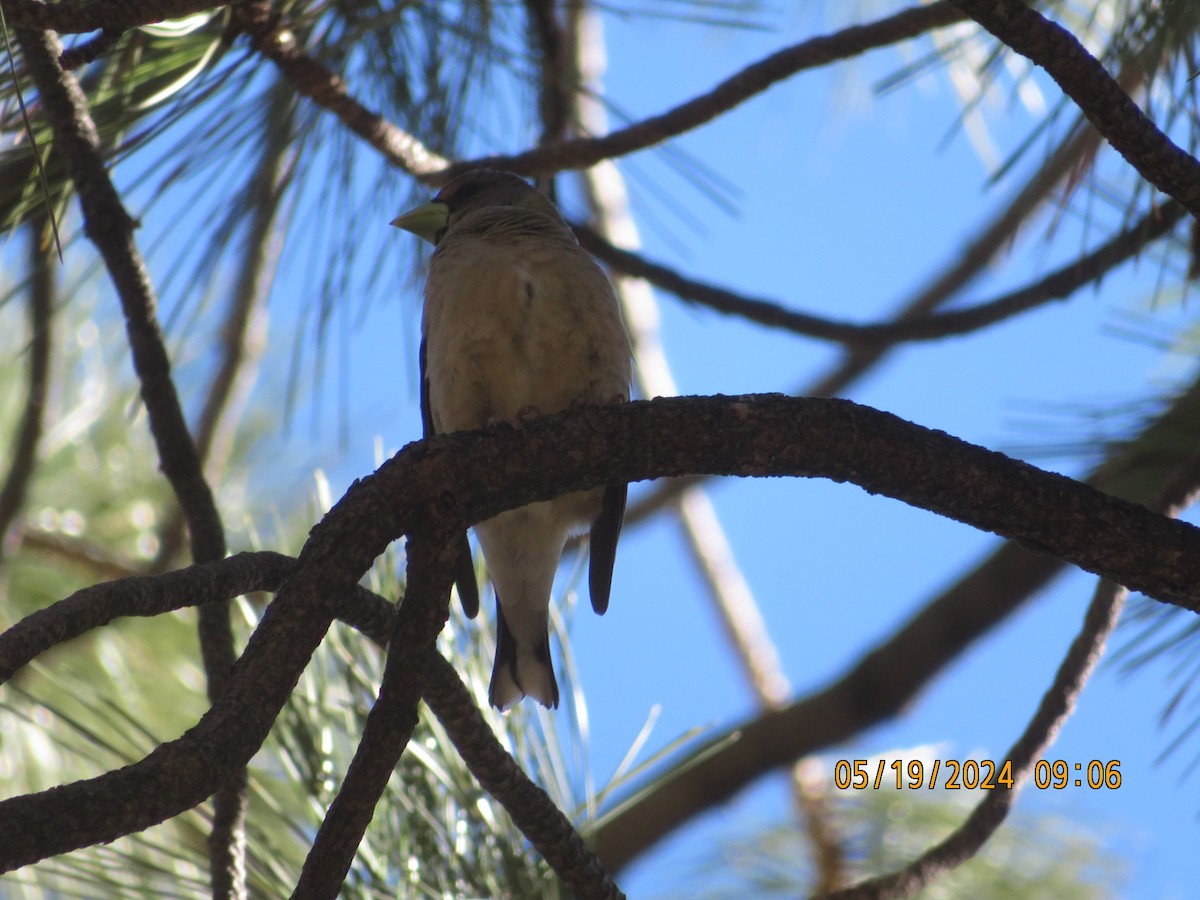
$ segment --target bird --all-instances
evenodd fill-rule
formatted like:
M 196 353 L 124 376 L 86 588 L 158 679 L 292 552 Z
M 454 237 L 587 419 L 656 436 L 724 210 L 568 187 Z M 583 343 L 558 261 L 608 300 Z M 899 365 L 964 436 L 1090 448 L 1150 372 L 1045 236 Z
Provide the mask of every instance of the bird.
M 433 244 L 425 284 L 419 359 L 422 422 L 425 436 L 506 424 L 519 428 L 531 415 L 546 415 L 584 404 L 628 402 L 632 373 L 631 345 L 612 283 L 590 254 L 581 248 L 554 202 L 517 175 L 503 170 L 475 169 L 452 179 L 427 203 L 397 217 L 390 223 Z M 625 513 L 627 484 L 613 484 L 506 511 L 474 526 L 496 597 L 496 650 L 489 690 L 490 705 L 507 711 L 527 695 L 552 710 L 560 699 L 549 646 L 548 618 L 553 582 L 566 541 L 573 533 L 590 530 L 589 589 L 592 608 L 600 615 L 608 608 L 617 545 Z M 455 579 L 465 613 L 473 619 L 479 608 L 479 596 L 465 531 L 457 541 Z

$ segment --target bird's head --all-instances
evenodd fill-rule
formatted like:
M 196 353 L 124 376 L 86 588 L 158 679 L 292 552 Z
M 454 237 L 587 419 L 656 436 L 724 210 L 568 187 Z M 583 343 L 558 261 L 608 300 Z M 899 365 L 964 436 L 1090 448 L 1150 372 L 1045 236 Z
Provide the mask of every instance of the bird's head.
M 521 178 L 511 173 L 498 170 L 481 169 L 468 172 L 452 180 L 441 189 L 431 202 L 415 208 L 392 220 L 392 225 L 406 230 L 436 246 L 447 229 L 466 216 L 484 209 L 499 207 L 517 207 L 549 216 L 561 223 L 561 217 L 551 201 Z

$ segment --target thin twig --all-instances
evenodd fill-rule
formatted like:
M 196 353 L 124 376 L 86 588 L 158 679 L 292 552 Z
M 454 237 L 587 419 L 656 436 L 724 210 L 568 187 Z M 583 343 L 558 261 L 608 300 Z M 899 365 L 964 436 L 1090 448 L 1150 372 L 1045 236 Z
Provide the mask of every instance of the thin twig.
M 624 896 L 602 865 L 563 814 L 540 787 L 532 782 L 494 736 L 453 666 L 434 652 L 425 698 L 465 763 L 481 786 L 503 806 L 517 826 L 546 860 L 575 897 L 603 900 Z
M 1188 212 L 1174 200 L 1153 207 L 1144 217 L 1094 250 L 1023 287 L 966 308 L 870 323 L 855 323 L 836 320 L 792 310 L 780 302 L 749 297 L 724 288 L 694 280 L 631 251 L 616 247 L 590 228 L 574 226 L 581 245 L 618 272 L 646 280 L 684 300 L 791 333 L 838 342 L 853 348 L 891 346 L 904 342 L 929 341 L 968 334 L 1055 301 L 1065 299 L 1139 253 L 1144 247 L 1170 232 Z
M 965 15 L 946 0 L 912 7 L 869 24 L 849 27 L 829 35 L 812 38 L 779 51 L 735 73 L 708 92 L 691 99 L 662 114 L 654 116 L 598 138 L 579 138 L 507 156 L 492 156 L 453 164 L 443 175 L 450 178 L 466 170 L 483 165 L 529 175 L 588 168 L 603 160 L 620 157 L 655 145 L 703 125 L 776 84 L 801 72 L 916 37 L 929 31 L 961 22 Z
M 56 272 L 49 243 L 51 236 L 46 215 L 35 215 L 29 225 L 30 268 L 32 273 L 29 285 L 27 310 L 29 324 L 28 377 L 24 409 L 14 437 L 12 457 L 0 491 L 0 559 L 6 557 L 15 522 L 21 511 L 36 467 L 38 448 L 43 428 L 45 402 L 48 390 L 51 344 L 51 328 L 56 290 Z

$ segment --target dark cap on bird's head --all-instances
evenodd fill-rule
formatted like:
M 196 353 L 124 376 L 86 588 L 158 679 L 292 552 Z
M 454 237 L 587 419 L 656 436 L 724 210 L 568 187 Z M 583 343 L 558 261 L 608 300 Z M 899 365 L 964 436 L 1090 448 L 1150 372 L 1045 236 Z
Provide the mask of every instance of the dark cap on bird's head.
M 474 169 L 454 178 L 437 193 L 431 202 L 410 210 L 391 221 L 392 225 L 408 231 L 429 242 L 436 245 L 452 220 L 477 210 L 492 207 L 520 207 L 551 216 L 561 221 L 561 217 L 551 201 L 522 178 L 512 173 L 494 169 Z

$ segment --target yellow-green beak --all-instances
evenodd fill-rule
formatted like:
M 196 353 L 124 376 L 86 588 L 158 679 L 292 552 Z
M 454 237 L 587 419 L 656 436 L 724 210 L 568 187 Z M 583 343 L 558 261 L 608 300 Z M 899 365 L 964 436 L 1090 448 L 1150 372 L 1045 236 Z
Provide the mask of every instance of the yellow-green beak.
M 434 245 L 439 234 L 447 225 L 449 214 L 449 208 L 446 204 L 439 202 L 430 202 L 406 212 L 392 220 L 390 224 L 414 234 Z

